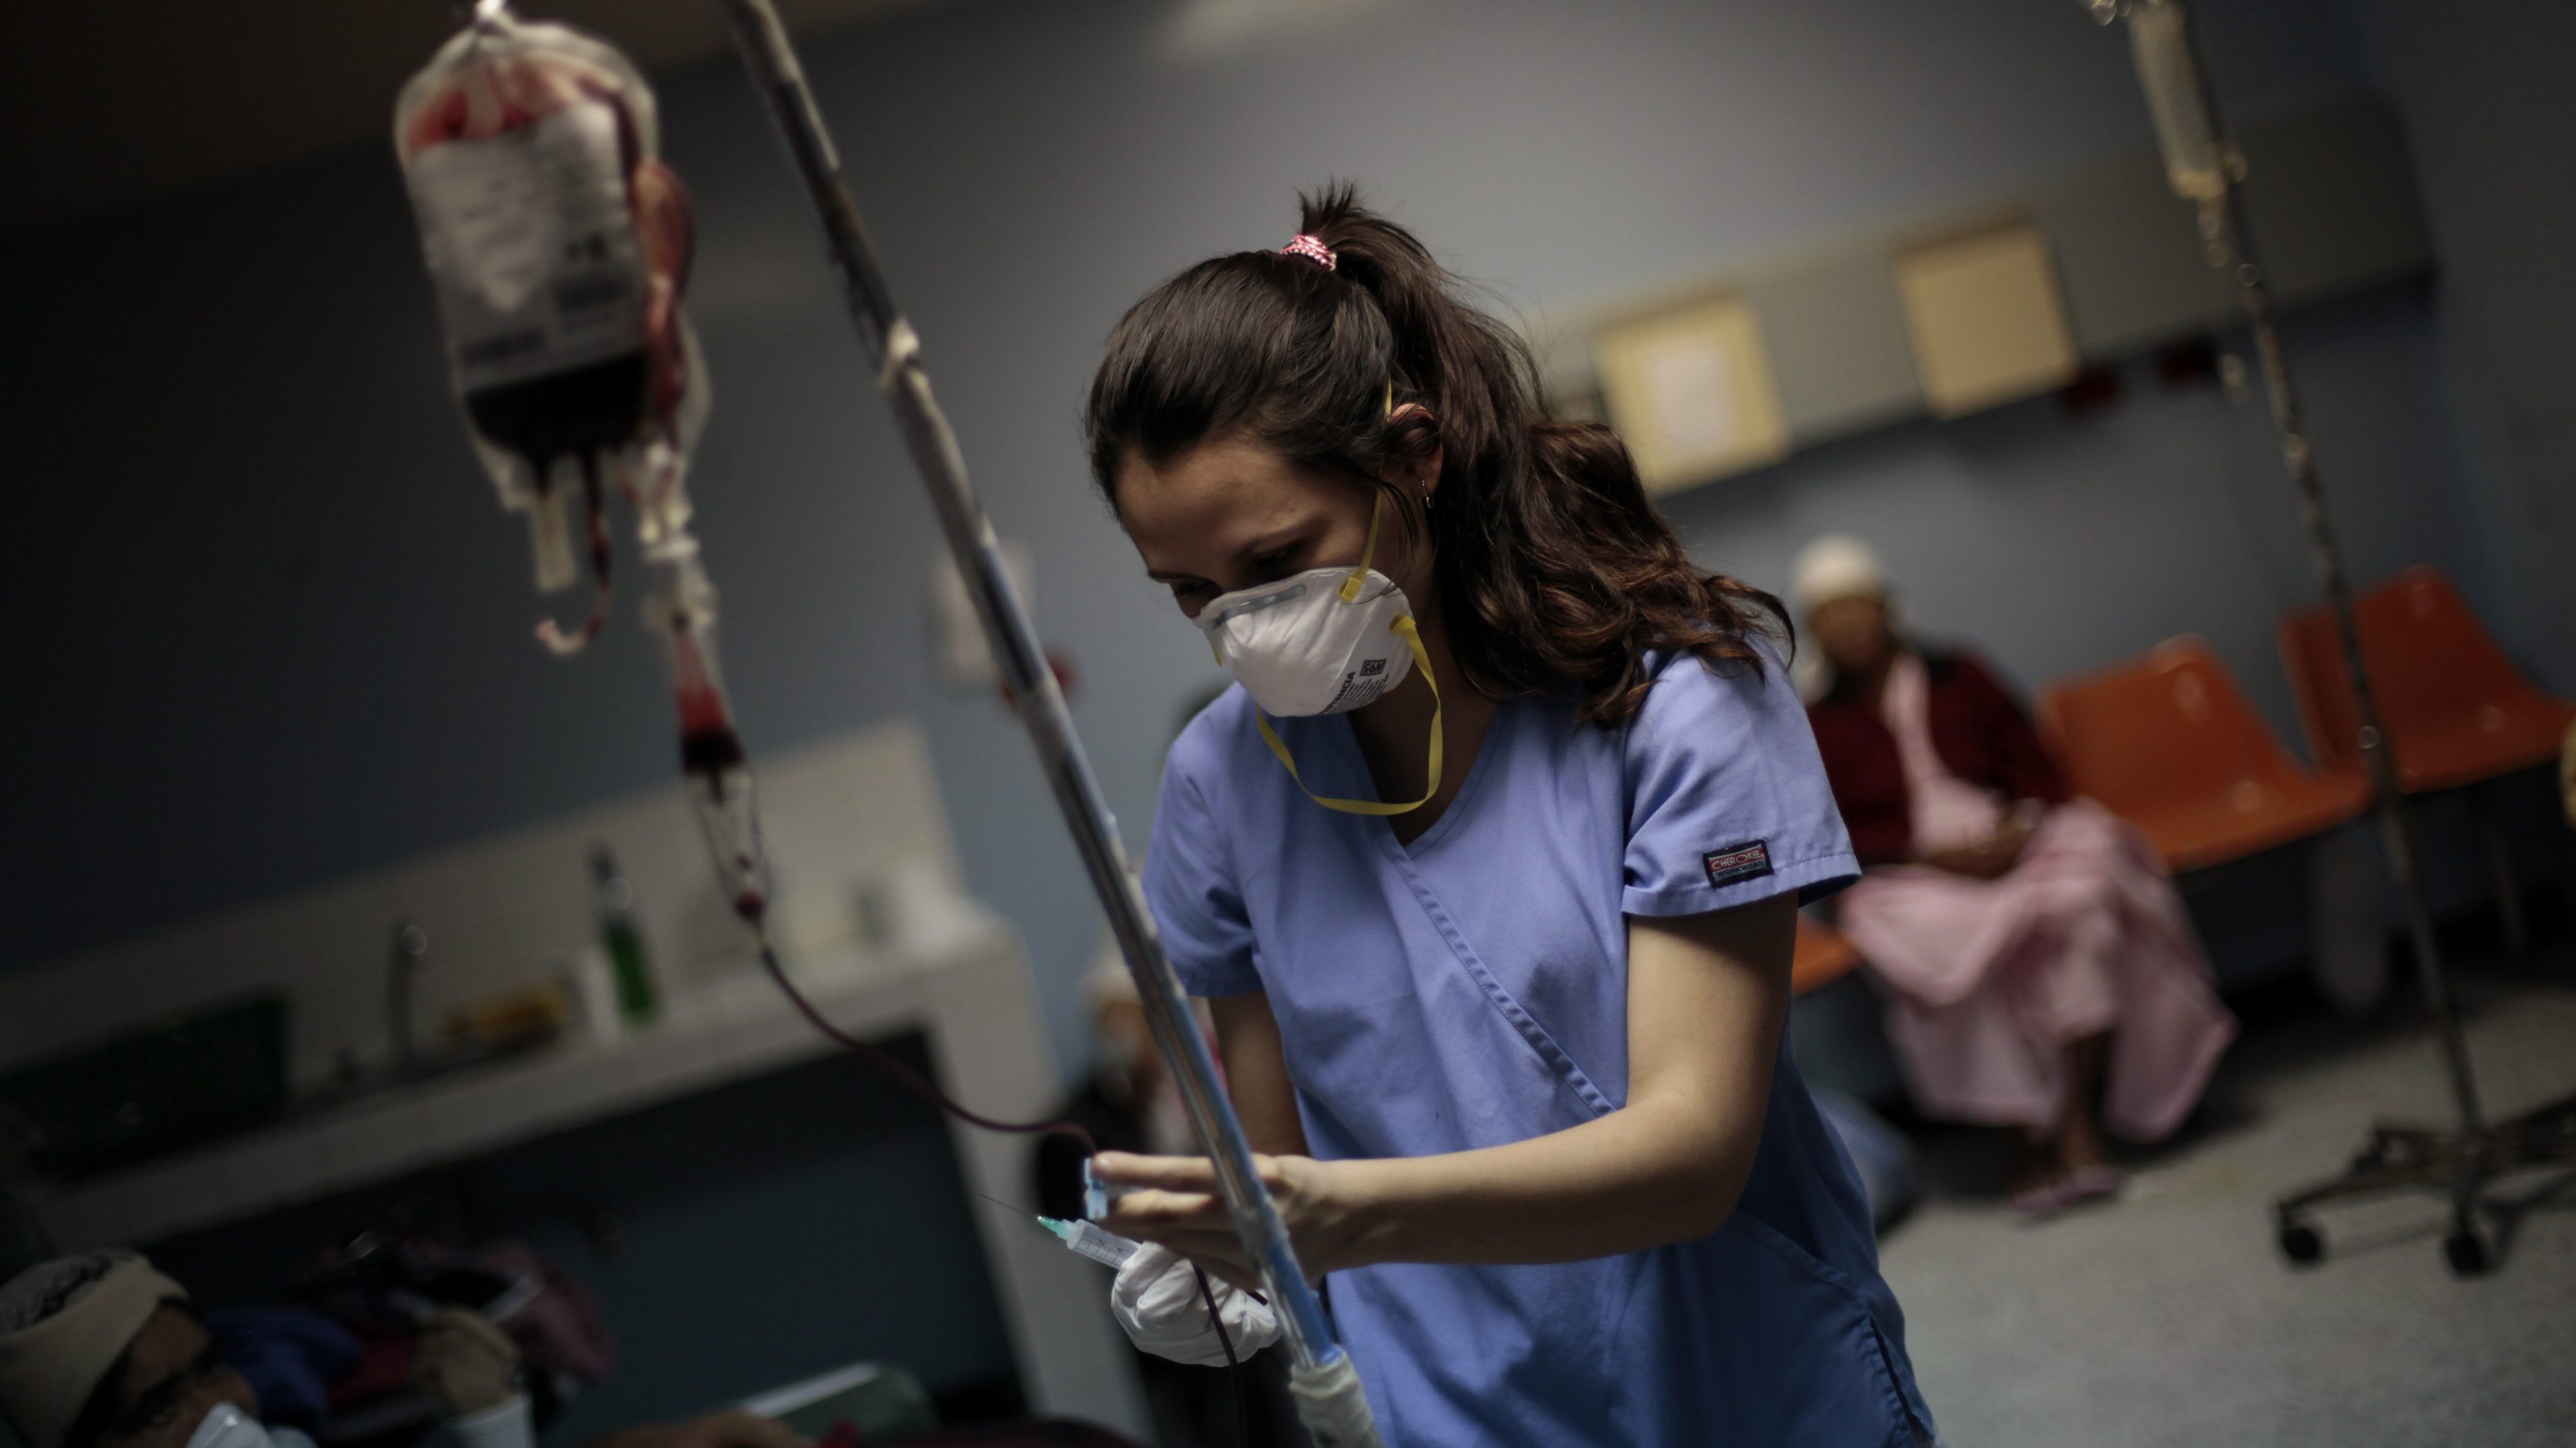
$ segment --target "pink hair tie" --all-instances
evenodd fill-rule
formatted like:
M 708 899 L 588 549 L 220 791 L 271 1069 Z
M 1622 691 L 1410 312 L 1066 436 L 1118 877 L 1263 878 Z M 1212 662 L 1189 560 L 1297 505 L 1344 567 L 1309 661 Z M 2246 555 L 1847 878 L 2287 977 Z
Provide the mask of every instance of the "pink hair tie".
M 1310 234 L 1300 233 L 1280 249 L 1280 253 L 1304 256 L 1322 265 L 1328 270 L 1337 270 L 1337 254 L 1319 238 Z

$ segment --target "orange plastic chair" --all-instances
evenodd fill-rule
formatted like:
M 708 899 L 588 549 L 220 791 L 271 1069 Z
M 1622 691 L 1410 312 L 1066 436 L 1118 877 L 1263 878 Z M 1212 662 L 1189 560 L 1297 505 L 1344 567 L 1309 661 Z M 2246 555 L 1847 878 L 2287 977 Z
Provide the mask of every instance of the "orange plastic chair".
M 1859 963 L 1859 952 L 1840 932 L 1800 911 L 1798 915 L 1792 980 L 1793 996 L 1802 996 L 1850 973 Z
M 2419 565 L 2353 600 L 2356 625 L 2403 791 L 2412 794 L 2473 784 L 2556 759 L 2576 713 L 2576 705 L 2546 696 L 2516 669 L 2440 571 Z M 2320 607 L 2289 615 L 2280 622 L 2280 645 L 2312 751 L 2328 771 L 2364 774 L 2357 738 L 2359 728 L 2340 642 L 2330 612 Z
M 2293 760 L 2250 706 L 2206 641 L 2183 635 L 2123 664 L 2051 684 L 2038 701 L 2038 725 L 2075 789 L 2140 827 L 2156 844 L 2170 869 L 2179 872 L 2215 865 L 2305 838 L 2354 818 L 2369 805 L 2369 785 L 2355 776 L 2310 774 Z

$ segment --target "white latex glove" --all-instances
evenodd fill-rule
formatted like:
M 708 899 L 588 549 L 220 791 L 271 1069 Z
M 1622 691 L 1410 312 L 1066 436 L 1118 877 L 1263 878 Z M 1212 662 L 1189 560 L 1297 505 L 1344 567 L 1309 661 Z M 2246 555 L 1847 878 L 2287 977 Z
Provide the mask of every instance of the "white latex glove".
M 1118 1269 L 1111 1292 L 1112 1311 L 1137 1348 L 1183 1364 L 1221 1367 L 1227 1359 L 1200 1293 L 1198 1277 L 1187 1260 L 1161 1244 L 1145 1243 Z M 1207 1283 L 1238 1361 L 1277 1341 L 1281 1332 L 1271 1307 L 1211 1275 Z

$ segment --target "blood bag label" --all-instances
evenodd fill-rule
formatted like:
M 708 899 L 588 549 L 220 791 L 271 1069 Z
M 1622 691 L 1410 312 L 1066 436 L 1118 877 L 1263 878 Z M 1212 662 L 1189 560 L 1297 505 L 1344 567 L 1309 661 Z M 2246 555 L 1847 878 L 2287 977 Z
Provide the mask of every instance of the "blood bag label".
M 446 142 L 414 155 L 405 168 L 461 391 L 469 393 L 598 362 L 639 348 L 644 336 L 645 267 L 630 207 L 614 109 L 604 102 L 582 101 L 528 125 L 486 138 Z

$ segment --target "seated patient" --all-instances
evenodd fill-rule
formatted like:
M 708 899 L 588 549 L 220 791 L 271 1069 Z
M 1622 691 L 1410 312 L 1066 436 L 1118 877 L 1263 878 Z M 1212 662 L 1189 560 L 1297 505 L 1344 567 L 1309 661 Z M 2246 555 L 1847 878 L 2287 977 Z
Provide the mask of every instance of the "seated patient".
M 2100 1128 L 2143 1142 L 2170 1135 L 2197 1102 L 2236 1025 L 2211 988 L 2209 964 L 2152 845 L 2091 801 L 2072 798 L 2025 713 L 1972 655 L 1918 646 L 1894 629 L 1883 568 L 1865 543 L 1831 534 L 1801 550 L 1790 592 L 1828 674 L 1809 716 L 1864 877 L 1840 896 L 1838 922 L 1888 987 L 1887 1030 L 1920 1110 L 1940 1118 L 2021 1128 L 2027 1138 L 2010 1205 L 2033 1216 L 2118 1190 Z

